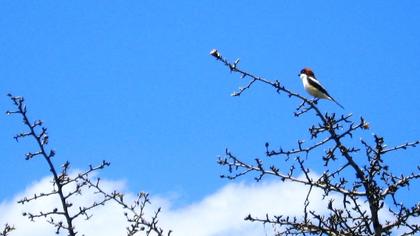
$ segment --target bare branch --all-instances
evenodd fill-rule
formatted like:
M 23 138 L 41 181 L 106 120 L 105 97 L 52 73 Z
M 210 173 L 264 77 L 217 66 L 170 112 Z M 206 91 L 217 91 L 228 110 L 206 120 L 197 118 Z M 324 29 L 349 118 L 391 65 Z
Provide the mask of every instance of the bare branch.
M 370 125 L 363 117 L 357 121 L 351 121 L 352 114 L 338 116 L 334 113 L 330 114 L 321 112 L 318 106 L 318 99 L 310 100 L 288 89 L 277 80 L 271 81 L 257 76 L 238 67 L 239 59 L 232 64 L 219 53 L 215 48 L 210 54 L 229 68 L 230 72 L 240 74 L 240 78 L 249 78 L 248 84 L 233 94 L 238 96 L 250 89 L 257 82 L 269 85 L 274 88 L 276 92 L 298 100 L 298 105 L 294 114 L 297 118 L 311 112 L 320 120 L 309 128 L 311 143 L 307 144 L 302 139 L 297 141 L 297 147 L 288 150 L 281 148 L 277 150 L 269 149 L 270 143 L 265 143 L 265 153 L 267 157 L 284 156 L 284 159 L 273 159 L 277 161 L 284 160 L 289 167 L 289 171 L 285 172 L 273 165 L 269 167 L 264 166 L 262 159 L 256 158 L 254 164 L 241 160 L 226 150 L 225 157 L 219 157 L 218 164 L 227 167 L 229 174 L 220 176 L 231 180 L 255 172 L 257 181 L 261 181 L 263 177 L 269 175 L 278 177 L 283 181 L 289 181 L 308 186 L 309 188 L 303 207 L 303 219 L 281 215 L 271 217 L 267 215 L 262 218 L 247 216 L 246 220 L 279 225 L 278 235 L 304 235 L 308 234 L 327 235 L 387 235 L 395 229 L 403 227 L 407 236 L 420 232 L 419 227 L 416 223 L 408 223 L 413 218 L 419 216 L 419 205 L 408 207 L 396 200 L 396 192 L 402 188 L 406 187 L 413 181 L 419 179 L 420 173 L 420 167 L 409 175 L 396 175 L 391 173 L 383 158 L 384 154 L 417 146 L 420 141 L 410 142 L 391 148 L 387 148 L 382 137 L 374 135 L 375 145 L 370 145 L 361 139 L 362 148 L 345 144 L 352 140 L 356 132 L 369 129 Z M 324 193 L 324 198 L 329 196 L 332 191 L 343 198 L 341 204 L 336 204 L 331 199 L 328 205 L 329 215 L 322 215 L 309 210 L 309 196 L 313 188 L 321 189 Z M 306 159 L 321 147 L 326 151 L 322 157 L 324 172 L 316 181 L 313 178 L 300 155 L 304 155 Z M 386 201 L 394 206 L 387 206 L 387 210 L 394 215 L 395 220 L 382 225 L 379 219 L 379 211 L 385 207 Z M 366 160 L 359 156 L 363 148 L 366 155 Z M 368 205 L 368 211 L 360 205 L 364 202 Z M 348 173 L 352 172 L 355 179 L 350 179 Z M 300 173 L 305 178 L 297 178 Z M 291 156 L 294 161 L 290 164 Z M 320 135 L 324 137 L 319 140 Z
M 61 166 L 60 173 L 54 164 L 52 159 L 55 155 L 55 151 L 47 149 L 49 138 L 47 130 L 43 125 L 42 121 L 38 120 L 31 122 L 27 114 L 27 109 L 24 103 L 24 97 L 8 95 L 17 109 L 17 110 L 13 111 L 7 111 L 6 114 L 11 115 L 19 115 L 23 118 L 23 122 L 28 131 L 17 134 L 14 138 L 18 141 L 23 138 L 29 137 L 33 138 L 36 142 L 38 150 L 34 152 L 28 152 L 25 159 L 30 160 L 34 158 L 43 158 L 46 162 L 52 175 L 52 184 L 53 188 L 50 192 L 36 193 L 29 197 L 25 197 L 17 203 L 25 204 L 37 200 L 54 196 L 58 196 L 60 200 L 60 207 L 49 210 L 43 210 L 37 213 L 25 212 L 22 214 L 32 221 L 38 218 L 46 218 L 48 223 L 54 226 L 58 235 L 61 230 L 66 230 L 69 236 L 74 236 L 77 234 L 74 224 L 74 220 L 80 217 L 84 217 L 88 221 L 92 216 L 91 211 L 97 207 L 105 205 L 108 201 L 115 201 L 128 211 L 131 215 L 126 214 L 126 218 L 130 224 L 130 228 L 127 228 L 128 235 L 134 235 L 138 232 L 145 231 L 148 236 L 153 232 L 159 236 L 163 236 L 163 229 L 158 226 L 158 216 L 160 209 L 153 215 L 149 221 L 145 219 L 144 208 L 149 202 L 148 194 L 142 193 L 132 206 L 127 205 L 123 200 L 123 195 L 115 191 L 110 194 L 101 189 L 100 178 L 92 182 L 90 175 L 109 166 L 110 162 L 104 161 L 97 166 L 89 165 L 88 169 L 72 176 L 67 175 L 71 164 L 67 161 Z M 75 201 L 72 197 L 80 195 L 87 189 L 95 189 L 93 194 L 97 194 L 101 198 L 86 206 L 77 206 L 72 203 Z M 4 235 L 13 229 L 9 226 L 4 229 Z M 70 214 L 70 208 L 78 207 L 72 214 Z M 141 208 L 138 213 L 137 208 Z M 167 235 L 170 235 L 170 230 Z M 68 187 L 64 190 L 67 185 Z
M 0 236 L 6 236 L 11 232 L 16 229 L 15 228 L 14 226 L 10 226 L 10 225 L 6 223 L 4 226 L 3 230 L 0 232 Z

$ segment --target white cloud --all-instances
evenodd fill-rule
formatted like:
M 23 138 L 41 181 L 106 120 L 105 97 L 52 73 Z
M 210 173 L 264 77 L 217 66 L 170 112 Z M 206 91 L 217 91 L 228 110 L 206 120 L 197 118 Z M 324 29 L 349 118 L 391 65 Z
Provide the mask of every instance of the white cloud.
M 173 236 L 237 236 L 272 235 L 273 230 L 271 226 L 244 221 L 244 217 L 250 213 L 254 216 L 264 217 L 266 213 L 273 215 L 282 214 L 292 216 L 302 215 L 303 204 L 307 193 L 307 187 L 297 184 L 271 181 L 251 184 L 232 182 L 199 201 L 180 208 L 171 207 L 173 200 L 163 197 L 155 197 L 151 199 L 153 207 L 148 208 L 149 217 L 153 213 L 157 206 L 162 206 L 162 212 L 159 218 L 161 226 L 165 229 L 173 229 Z M 52 209 L 56 204 L 55 199 L 47 199 L 35 201 L 21 206 L 15 202 L 25 196 L 30 196 L 34 193 L 44 192 L 52 187 L 49 178 L 44 178 L 30 186 L 11 200 L 0 203 L 0 224 L 8 223 L 13 225 L 17 228 L 10 236 L 20 236 L 27 235 L 36 236 L 55 235 L 54 230 L 44 219 L 39 219 L 35 222 L 31 222 L 25 217 L 21 213 L 25 211 L 37 212 L 42 209 Z M 105 236 L 125 235 L 127 225 L 122 208 L 112 203 L 102 207 L 96 208 L 93 212 L 93 216 L 90 221 L 78 220 L 76 224 L 79 235 L 94 236 L 98 235 Z M 326 201 L 322 199 L 322 193 L 314 190 L 311 195 L 311 208 L 320 212 L 326 212 Z M 102 180 L 102 185 L 106 190 L 124 189 L 124 182 Z M 94 195 L 90 194 L 84 194 L 77 197 L 73 203 L 79 205 L 86 205 L 95 200 Z M 135 193 L 127 193 L 125 199 L 130 200 L 134 199 Z
M 306 188 L 295 184 L 277 182 L 249 184 L 241 183 L 230 183 L 202 200 L 178 209 L 172 209 L 170 200 L 163 198 L 152 198 L 152 206 L 162 206 L 163 210 L 159 219 L 165 229 L 173 229 L 173 235 L 189 236 L 187 235 L 202 236 L 238 235 L 244 236 L 249 235 L 264 235 L 272 230 L 270 226 L 264 226 L 258 223 L 252 223 L 244 221 L 244 217 L 250 213 L 254 216 L 263 216 L 267 213 L 272 214 L 282 213 L 289 215 L 300 215 L 306 193 Z M 54 229 L 43 219 L 38 219 L 34 222 L 30 222 L 26 217 L 22 216 L 22 212 L 26 211 L 37 212 L 41 210 L 52 209 L 57 205 L 57 199 L 52 198 L 42 199 L 23 205 L 17 204 L 16 201 L 21 199 L 25 196 L 30 196 L 34 193 L 39 193 L 51 188 L 50 178 L 44 178 L 29 187 L 9 201 L 5 201 L 0 204 L 0 223 L 12 223 L 16 228 L 12 236 L 30 235 L 35 236 L 54 235 Z M 76 223 L 78 232 L 87 235 L 125 235 L 126 222 L 121 208 L 112 203 L 93 211 L 94 216 L 90 221 L 80 220 Z M 85 205 L 95 200 L 93 194 L 84 194 L 77 197 L 74 203 L 78 205 Z M 124 188 L 124 183 L 112 181 L 102 181 L 103 187 L 108 190 Z M 313 205 L 320 209 L 320 193 L 313 194 Z M 135 194 L 131 193 L 126 195 L 126 199 L 134 199 Z M 149 208 L 149 214 L 153 213 L 154 209 Z
M 276 182 L 264 183 L 248 184 L 240 183 L 231 183 L 197 203 L 194 203 L 184 208 L 171 210 L 164 215 L 163 222 L 169 222 L 168 226 L 176 231 L 180 235 L 200 235 L 204 236 L 211 235 L 265 235 L 266 231 L 271 232 L 271 227 L 244 221 L 244 217 L 251 213 L 254 216 L 264 217 L 266 213 L 271 215 L 280 213 L 294 216 L 302 214 L 302 209 L 306 194 L 306 188 L 295 184 Z M 320 194 L 313 194 L 312 200 L 315 206 L 320 206 Z

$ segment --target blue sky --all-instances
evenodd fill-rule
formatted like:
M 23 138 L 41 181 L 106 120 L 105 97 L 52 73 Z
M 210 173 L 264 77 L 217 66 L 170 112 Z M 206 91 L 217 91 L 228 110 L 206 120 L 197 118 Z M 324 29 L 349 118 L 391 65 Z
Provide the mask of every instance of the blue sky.
M 303 66 L 312 67 L 317 76 L 330 92 L 346 109 L 342 110 L 333 103 L 321 102 L 321 108 L 327 112 L 353 113 L 355 117 L 364 116 L 371 124 L 371 132 L 385 136 L 387 144 L 393 145 L 419 138 L 420 130 L 418 123 L 420 104 L 418 93 L 420 86 L 420 30 L 420 3 L 413 1 L 398 2 L 370 1 L 263 1 L 120 1 L 41 1 L 1 1 L 0 6 L 0 94 L 0 111 L 13 108 L 5 95 L 9 92 L 26 97 L 31 119 L 43 119 L 50 132 L 50 144 L 57 152 L 56 164 L 69 160 L 74 168 L 81 169 L 105 159 L 111 162 L 111 167 L 100 174 L 106 178 L 126 181 L 129 192 L 148 191 L 155 195 L 175 198 L 174 206 L 185 206 L 204 198 L 229 183 L 219 178 L 226 171 L 216 164 L 217 156 L 223 154 L 226 147 L 245 158 L 263 157 L 266 140 L 276 146 L 290 147 L 299 138 L 307 138 L 307 129 L 314 116 L 294 120 L 292 113 L 297 103 L 260 84 L 238 98 L 231 98 L 230 93 L 245 83 L 208 55 L 210 49 L 217 48 L 228 59 L 241 58 L 240 66 L 268 79 L 277 79 L 294 91 L 304 92 L 297 74 Z M 25 161 L 23 155 L 34 147 L 30 140 L 15 143 L 12 137 L 23 128 L 18 117 L 0 116 L 1 177 L 0 199 L 11 199 L 33 182 L 46 176 L 48 169 L 42 160 Z M 388 160 L 403 171 L 419 164 L 418 151 L 407 151 Z

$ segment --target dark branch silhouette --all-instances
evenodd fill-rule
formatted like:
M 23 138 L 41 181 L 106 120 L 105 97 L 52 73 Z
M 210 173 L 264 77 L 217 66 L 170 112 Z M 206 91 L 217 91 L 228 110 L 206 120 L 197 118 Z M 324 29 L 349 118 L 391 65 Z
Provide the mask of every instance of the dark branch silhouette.
M 156 235 L 161 236 L 165 235 L 163 230 L 158 224 L 158 215 L 160 212 L 160 207 L 149 220 L 147 219 L 145 209 L 150 203 L 149 195 L 146 193 L 140 193 L 135 201 L 131 205 L 124 200 L 124 194 L 116 191 L 109 193 L 102 189 L 100 178 L 92 179 L 92 175 L 96 172 L 109 166 L 110 162 L 104 161 L 95 166 L 89 165 L 88 169 L 74 175 L 69 175 L 70 162 L 66 161 L 59 169 L 53 162 L 53 158 L 57 152 L 47 147 L 49 138 L 47 129 L 41 120 L 31 121 L 28 117 L 28 113 L 23 97 L 8 95 L 16 108 L 14 111 L 7 111 L 6 114 L 11 115 L 20 115 L 27 130 L 18 134 L 14 137 L 16 141 L 29 137 L 33 138 L 36 142 L 37 150 L 33 152 L 29 152 L 25 154 L 26 160 L 30 160 L 34 158 L 42 158 L 47 163 L 49 171 L 52 175 L 52 190 L 47 192 L 35 193 L 31 196 L 22 198 L 18 203 L 23 204 L 27 204 L 33 201 L 58 195 L 60 203 L 60 207 L 49 209 L 45 209 L 37 213 L 29 212 L 24 212 L 23 215 L 28 217 L 32 221 L 41 218 L 46 218 L 48 223 L 54 226 L 57 234 L 65 230 L 69 236 L 74 236 L 78 234 L 75 225 L 75 219 L 82 217 L 88 221 L 93 215 L 92 211 L 96 208 L 104 205 L 111 201 L 115 202 L 121 206 L 125 210 L 124 214 L 129 224 L 126 230 L 128 236 L 132 236 L 144 231 L 146 235 Z M 77 197 L 83 194 L 89 189 L 94 190 L 93 192 L 99 199 L 87 206 L 76 205 Z M 6 235 L 15 228 L 7 225 L 6 225 L 1 235 Z M 172 231 L 168 231 L 166 235 L 170 235 Z
M 14 230 L 15 230 L 14 226 L 10 226 L 9 224 L 5 224 L 3 229 L 0 233 L 0 236 L 5 236 L 9 235 L 9 233 L 13 231 Z
M 297 147 L 290 149 L 271 149 L 269 143 L 265 143 L 265 154 L 267 158 L 284 157 L 276 159 L 280 165 L 266 166 L 261 158 L 257 158 L 252 162 L 244 161 L 228 150 L 217 162 L 222 166 L 227 167 L 228 174 L 220 176 L 231 180 L 249 174 L 254 174 L 257 181 L 261 181 L 266 176 L 275 176 L 284 181 L 294 182 L 308 187 L 306 199 L 303 205 L 303 217 L 291 217 L 283 215 L 259 217 L 255 217 L 250 214 L 244 219 L 249 221 L 274 224 L 278 226 L 277 235 L 305 235 L 309 234 L 322 235 L 389 235 L 398 229 L 404 231 L 403 235 L 414 235 L 420 232 L 420 225 L 413 220 L 420 215 L 420 203 L 408 207 L 397 195 L 398 191 L 407 187 L 415 180 L 420 179 L 420 167 L 418 166 L 408 174 L 393 174 L 384 160 L 384 156 L 390 153 L 417 146 L 420 141 L 409 142 L 389 148 L 384 142 L 384 138 L 377 135 L 373 135 L 373 144 L 361 139 L 358 146 L 347 145 L 357 131 L 363 131 L 369 129 L 369 124 L 363 117 L 353 122 L 351 114 L 338 116 L 334 113 L 323 113 L 317 105 L 318 99 L 312 100 L 288 89 L 278 80 L 273 81 L 257 76 L 238 67 L 239 59 L 232 63 L 223 57 L 220 52 L 214 49 L 209 54 L 229 68 L 230 72 L 239 74 L 241 79 L 248 79 L 247 84 L 231 95 L 238 96 L 251 89 L 256 82 L 271 86 L 276 92 L 297 100 L 299 104 L 293 114 L 297 117 L 313 113 L 318 120 L 309 129 L 312 145 L 298 139 Z M 315 188 L 323 191 L 324 200 L 328 201 L 328 214 L 323 214 L 309 209 L 310 202 L 309 198 Z M 306 165 L 305 161 L 315 150 L 319 152 L 325 150 L 320 158 L 324 172 L 319 176 L 315 176 Z M 381 219 L 381 212 L 391 214 L 391 219 Z M 341 197 L 326 200 L 333 193 Z M 348 173 L 353 173 L 354 178 L 350 178 Z M 286 163 L 289 168 L 283 168 Z

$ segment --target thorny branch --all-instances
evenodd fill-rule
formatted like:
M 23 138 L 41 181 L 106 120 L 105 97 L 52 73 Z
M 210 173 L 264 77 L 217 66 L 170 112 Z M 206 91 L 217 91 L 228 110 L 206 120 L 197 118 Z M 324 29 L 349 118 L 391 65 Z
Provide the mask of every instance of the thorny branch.
M 14 226 L 10 226 L 9 224 L 5 224 L 3 229 L 0 233 L 0 236 L 7 236 L 11 231 L 15 230 Z
M 137 199 L 131 204 L 126 203 L 124 198 L 124 194 L 116 191 L 111 192 L 113 193 L 108 193 L 101 188 L 99 184 L 99 178 L 96 182 L 92 182 L 88 177 L 83 180 L 86 181 L 90 188 L 93 188 L 97 193 L 102 195 L 106 199 L 112 200 L 123 207 L 126 211 L 124 214 L 127 220 L 131 225 L 125 229 L 127 229 L 127 236 L 132 236 L 139 232 L 144 231 L 147 236 L 152 235 L 153 232 L 155 235 L 160 236 L 167 235 L 170 236 L 172 232 L 170 229 L 166 235 L 163 229 L 158 225 L 158 216 L 161 211 L 161 208 L 158 208 L 150 220 L 147 220 L 145 214 L 146 207 L 150 202 L 149 194 L 142 192 L 137 195 Z
M 5 113 L 9 115 L 14 114 L 22 115 L 24 125 L 30 130 L 16 135 L 14 138 L 18 141 L 23 138 L 28 137 L 33 137 L 39 149 L 35 152 L 30 152 L 25 155 L 27 160 L 40 156 L 46 161 L 53 176 L 53 180 L 54 186 L 58 188 L 54 190 L 50 193 L 37 195 L 41 197 L 52 195 L 58 195 L 61 203 L 61 210 L 55 209 L 48 212 L 38 214 L 24 213 L 26 215 L 32 220 L 42 216 L 57 215 L 61 215 L 65 217 L 65 222 L 51 223 L 56 226 L 57 233 L 62 229 L 67 230 L 70 236 L 75 236 L 77 232 L 75 230 L 72 218 L 69 212 L 69 210 L 72 205 L 68 202 L 63 189 L 63 179 L 57 171 L 52 161 L 55 154 L 54 150 L 47 151 L 47 146 L 49 137 L 47 133 L 47 128 L 43 127 L 43 122 L 39 120 L 32 122 L 29 119 L 27 115 L 27 109 L 23 97 L 8 95 L 18 110 L 12 111 L 8 111 Z M 38 199 L 36 195 L 30 199 Z M 24 200 L 19 202 L 22 204 L 27 201 Z M 37 130 L 41 129 L 41 131 Z
M 131 236 L 144 230 L 150 236 L 152 232 L 159 236 L 163 236 L 163 229 L 158 226 L 158 216 L 160 209 L 152 216 L 151 220 L 146 220 L 145 211 L 146 206 L 150 201 L 147 193 L 140 193 L 136 201 L 131 205 L 127 204 L 123 198 L 124 194 L 115 191 L 110 194 L 101 189 L 100 178 L 93 182 L 90 176 L 96 172 L 109 166 L 110 162 L 104 161 L 96 166 L 89 165 L 88 169 L 75 175 L 68 175 L 70 164 L 67 160 L 61 167 L 60 173 L 54 164 L 52 159 L 55 155 L 55 151 L 47 149 L 49 137 L 46 128 L 41 120 L 31 122 L 27 114 L 27 110 L 23 97 L 8 95 L 17 109 L 13 111 L 7 111 L 6 114 L 11 115 L 16 114 L 22 116 L 24 125 L 29 129 L 27 131 L 19 133 L 14 137 L 16 141 L 28 137 L 32 137 L 36 142 L 38 150 L 34 152 L 29 152 L 25 154 L 27 160 L 39 157 L 43 158 L 47 163 L 52 176 L 52 190 L 48 192 L 36 193 L 32 196 L 21 199 L 18 203 L 25 204 L 37 200 L 53 196 L 58 196 L 60 200 L 60 206 L 49 210 L 43 210 L 37 213 L 28 212 L 24 212 L 23 215 L 28 217 L 32 221 L 38 218 L 46 218 L 48 223 L 54 226 L 58 235 L 61 230 L 67 231 L 69 236 L 74 236 L 79 233 L 75 229 L 74 220 L 80 217 L 84 217 L 88 221 L 92 216 L 91 211 L 97 207 L 105 205 L 107 202 L 112 201 L 116 202 L 129 212 L 125 213 L 126 218 L 130 225 L 127 229 L 127 235 Z M 82 195 L 82 192 L 88 189 L 94 189 L 94 194 L 102 197 L 87 206 L 77 206 L 72 203 L 77 201 L 73 197 Z M 1 235 L 5 235 L 15 228 L 7 225 Z M 171 232 L 170 230 L 167 235 L 169 236 Z
M 420 179 L 420 166 L 409 175 L 394 175 L 384 161 L 384 155 L 394 151 L 402 150 L 418 145 L 420 141 L 410 142 L 389 148 L 385 145 L 382 137 L 375 135 L 373 146 L 361 139 L 361 148 L 344 144 L 348 138 L 352 139 L 356 131 L 369 129 L 369 123 L 363 118 L 356 122 L 351 120 L 352 115 L 343 115 L 338 117 L 335 113 L 330 114 L 321 112 L 316 100 L 310 100 L 286 88 L 279 80 L 271 81 L 252 74 L 238 67 L 239 59 L 232 63 L 223 57 L 215 48 L 209 54 L 229 68 L 230 72 L 239 74 L 241 79 L 249 78 L 248 83 L 232 94 L 232 96 L 239 96 L 249 89 L 257 82 L 269 85 L 275 89 L 277 93 L 286 95 L 290 98 L 296 98 L 300 103 L 293 115 L 298 117 L 311 111 L 319 118 L 319 123 L 313 125 L 309 129 L 310 136 L 314 143 L 306 145 L 304 141 L 299 140 L 296 148 L 286 150 L 282 148 L 275 150 L 270 148 L 270 143 L 265 144 L 265 157 L 283 156 L 286 163 L 292 162 L 287 171 L 274 165 L 265 166 L 262 159 L 256 158 L 254 164 L 243 161 L 227 150 L 224 156 L 219 158 L 218 164 L 227 167 L 229 174 L 220 176 L 223 178 L 234 179 L 247 174 L 256 173 L 256 181 L 261 181 L 263 177 L 269 175 L 278 177 L 283 181 L 290 181 L 308 186 L 308 194 L 304 204 L 303 219 L 281 215 L 261 218 L 248 215 L 245 220 L 274 224 L 279 226 L 278 235 L 304 235 L 308 234 L 327 235 L 389 235 L 393 230 L 400 228 L 404 229 L 406 235 L 413 235 L 420 232 L 420 226 L 411 220 L 420 215 L 420 204 L 409 207 L 396 200 L 398 190 L 405 188 L 414 180 Z M 338 194 L 340 198 L 333 200 L 329 199 L 327 216 L 308 209 L 309 197 L 313 188 L 322 189 L 325 199 L 332 193 Z M 306 166 L 302 154 L 306 157 L 316 151 L 324 152 L 322 159 L 325 172 L 319 177 L 312 175 Z M 382 222 L 379 215 L 379 211 L 385 211 L 393 215 L 392 219 Z M 361 160 L 360 155 L 363 147 L 368 162 Z M 353 172 L 357 178 L 351 180 L 348 176 L 348 172 Z M 319 134 L 323 134 L 324 139 L 318 140 Z M 325 151 L 319 150 L 321 146 Z

